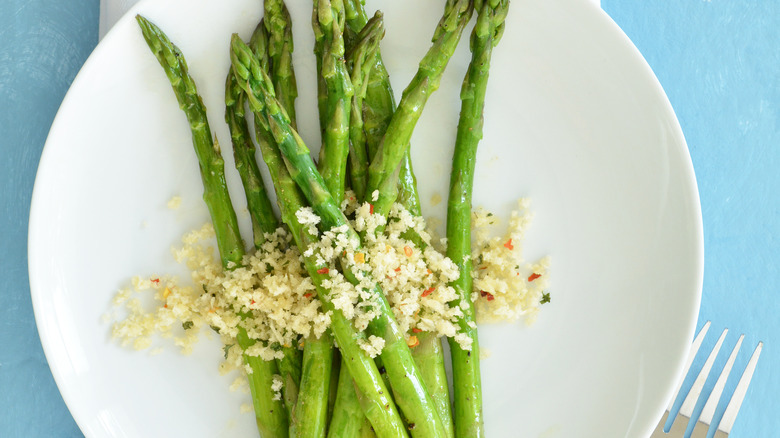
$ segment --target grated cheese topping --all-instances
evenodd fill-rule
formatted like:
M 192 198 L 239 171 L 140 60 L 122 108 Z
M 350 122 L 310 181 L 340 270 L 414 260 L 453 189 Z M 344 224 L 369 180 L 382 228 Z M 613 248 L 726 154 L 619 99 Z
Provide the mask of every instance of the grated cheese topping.
M 495 216 L 483 209 L 477 209 L 472 216 L 472 224 L 474 245 L 471 257 L 473 265 L 473 290 L 472 299 L 475 303 L 477 322 L 481 323 L 524 320 L 530 324 L 535 321 L 549 285 L 549 270 L 550 260 L 549 256 L 528 264 L 523 258 L 522 243 L 533 216 L 529 210 L 529 200 L 521 199 L 518 204 L 518 209 L 512 212 L 506 232 L 498 237 L 490 237 L 498 227 L 499 221 Z
M 214 251 L 214 228 L 208 224 L 183 236 L 181 246 L 172 249 L 174 257 L 191 271 L 191 285 L 183 285 L 173 276 L 134 277 L 131 286 L 117 292 L 113 304 L 126 310 L 124 319 L 114 315 L 112 334 L 123 345 L 143 350 L 152 347 L 155 334 L 170 339 L 187 355 L 206 326 L 217 332 L 225 346 L 225 362 L 219 366 L 222 374 L 238 369 L 248 374 L 252 371 L 243 361 L 242 354 L 271 360 L 284 357 L 279 347 L 300 346 L 308 336 L 320 337 L 329 327 L 331 314 L 323 310 L 317 291 L 304 266 L 304 257 L 314 257 L 327 276 L 323 283 L 335 308 L 351 321 L 357 330 L 363 331 L 377 315 L 380 288 L 409 344 L 415 347 L 416 333 L 425 332 L 453 338 L 464 349 L 471 350 L 471 338 L 460 331 L 457 323 L 467 302 L 457 306 L 458 293 L 448 284 L 460 277 L 457 266 L 444 255 L 446 240 L 431 238 L 425 219 L 413 215 L 397 203 L 393 206 L 387 218 L 374 214 L 370 203 L 358 204 L 353 193 L 348 193 L 341 207 L 350 218 L 350 225 L 322 232 L 317 229 L 321 221 L 311 208 L 302 208 L 296 214 L 297 220 L 320 239 L 301 254 L 292 242 L 292 237 L 283 227 L 265 235 L 266 242 L 255 252 L 244 257 L 243 265 L 224 271 Z M 478 322 L 516 321 L 522 318 L 530 324 L 535 319 L 548 287 L 549 257 L 528 264 L 523 260 L 522 243 L 531 218 L 527 200 L 521 200 L 517 211 L 511 214 L 506 234 L 491 238 L 499 221 L 495 216 L 481 208 L 472 213 L 474 291 L 469 298 L 474 302 Z M 386 341 L 375 335 L 359 340 L 361 348 L 371 357 L 379 356 Z M 257 342 L 243 352 L 237 345 L 236 337 L 241 329 Z M 158 304 L 151 310 L 141 304 L 144 296 Z M 247 390 L 234 382 L 235 389 Z M 361 242 L 356 233 L 364 236 Z

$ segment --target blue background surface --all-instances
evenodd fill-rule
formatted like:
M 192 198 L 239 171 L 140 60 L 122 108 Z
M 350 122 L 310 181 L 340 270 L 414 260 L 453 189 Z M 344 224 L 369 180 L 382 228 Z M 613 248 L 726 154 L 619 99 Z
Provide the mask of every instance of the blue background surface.
M 711 347 L 722 329 L 731 329 L 715 368 L 720 368 L 739 334 L 745 333 L 745 344 L 735 366 L 743 369 L 753 348 L 760 340 L 766 344 L 756 374 L 731 436 L 737 438 L 779 436 L 778 395 L 780 391 L 780 374 L 771 372 L 780 365 L 778 314 L 780 310 L 778 267 L 780 263 L 780 194 L 780 129 L 778 125 L 780 98 L 780 2 L 772 0 L 737 2 L 722 0 L 649 0 L 638 2 L 603 0 L 602 6 L 635 43 L 657 75 L 675 109 L 688 142 L 699 185 L 704 223 L 705 255 L 704 290 L 699 325 L 710 319 L 713 327 L 703 348 Z M 35 326 L 29 293 L 26 242 L 30 197 L 38 162 L 49 127 L 66 90 L 98 40 L 98 0 L 4 0 L 0 6 L 0 272 L 3 283 L 0 310 L 0 437 L 75 437 L 82 436 L 58 393 L 42 351 Z M 736 377 L 727 383 L 727 394 L 736 386 Z M 708 380 L 705 391 L 715 383 Z

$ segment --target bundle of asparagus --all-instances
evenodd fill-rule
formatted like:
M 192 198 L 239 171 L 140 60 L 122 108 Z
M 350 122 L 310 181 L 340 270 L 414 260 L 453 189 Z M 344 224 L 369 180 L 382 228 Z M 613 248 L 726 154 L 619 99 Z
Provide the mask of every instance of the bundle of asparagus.
M 243 352 L 260 436 L 353 437 L 361 436 L 468 437 L 484 436 L 478 341 L 471 287 L 471 196 L 476 148 L 482 134 L 482 113 L 492 49 L 501 37 L 509 0 L 447 0 L 429 49 L 397 105 L 378 45 L 385 32 L 381 12 L 369 19 L 360 0 L 314 0 L 312 19 L 318 75 L 318 101 L 322 143 L 317 163 L 296 130 L 296 82 L 292 60 L 293 42 L 291 16 L 282 0 L 264 0 L 264 16 L 247 44 L 234 34 L 230 46 L 231 68 L 226 78 L 225 119 L 230 129 L 236 167 L 241 178 L 252 223 L 254 249 L 260 251 L 281 225 L 290 233 L 323 311 L 329 319 L 329 329 L 318 336 L 293 336 L 289 345 L 253 338 L 251 326 L 239 324 L 235 338 Z M 414 216 L 422 216 L 410 155 L 410 138 L 429 96 L 438 88 L 443 72 L 475 10 L 478 16 L 471 37 L 472 58 L 461 91 L 462 104 L 453 161 L 447 225 L 447 255 L 459 269 L 459 276 L 450 279 L 457 296 L 451 303 L 460 338 L 449 337 L 454 383 L 454 403 L 451 407 L 441 339 L 435 331 L 402 330 L 381 284 L 363 262 L 369 244 L 382 234 L 395 204 Z M 227 271 L 239 269 L 248 262 L 226 183 L 221 150 L 211 134 L 204 107 L 182 53 L 161 30 L 142 16 L 137 17 L 143 36 L 166 73 L 190 127 L 223 268 Z M 365 330 L 361 330 L 340 305 L 334 281 L 334 266 L 371 312 Z M 358 229 L 342 207 L 349 203 L 367 206 L 380 225 Z M 280 214 L 277 220 L 255 157 L 256 144 L 269 171 Z M 425 257 L 429 240 L 423 231 L 409 227 L 402 236 Z M 323 234 L 350 243 L 342 253 L 329 257 Z M 237 303 L 231 310 L 241 321 L 254 318 L 251 308 Z M 276 352 L 272 361 L 248 353 L 256 346 Z M 370 354 L 364 346 L 378 339 L 382 347 L 377 356 Z M 255 139 L 251 137 L 246 108 L 251 111 Z M 282 378 L 281 399 L 276 393 L 275 376 Z M 316 215 L 316 221 L 307 220 L 307 210 Z

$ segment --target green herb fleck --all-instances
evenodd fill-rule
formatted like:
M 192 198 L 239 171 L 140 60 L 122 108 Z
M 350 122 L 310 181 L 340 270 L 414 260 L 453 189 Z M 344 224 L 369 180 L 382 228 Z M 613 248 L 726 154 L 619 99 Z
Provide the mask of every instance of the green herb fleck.
M 545 304 L 550 302 L 551 301 L 549 292 L 543 292 L 542 299 L 541 297 L 540 304 Z

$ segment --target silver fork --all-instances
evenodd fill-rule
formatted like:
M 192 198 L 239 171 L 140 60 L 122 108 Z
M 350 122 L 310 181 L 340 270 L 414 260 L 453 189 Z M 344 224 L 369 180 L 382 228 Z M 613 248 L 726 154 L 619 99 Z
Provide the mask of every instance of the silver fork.
M 710 427 L 717 427 L 714 438 L 724 438 L 728 437 L 744 398 L 752 377 L 763 346 L 762 342 L 758 343 L 740 379 L 723 415 L 718 424 L 712 424 L 713 416 L 721 398 L 727 380 L 732 370 L 734 362 L 741 347 L 745 335 L 741 335 L 732 351 L 703 408 L 689 437 L 706 437 Z M 684 437 L 695 407 L 701 395 L 705 383 L 728 331 L 724 329 L 712 351 L 711 351 L 688 393 L 679 410 L 668 433 L 663 431 L 664 427 L 675 401 L 679 394 L 686 376 L 711 324 L 709 320 L 696 336 L 692 345 L 679 383 L 660 422 L 650 438 Z

